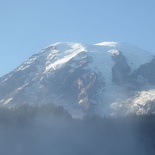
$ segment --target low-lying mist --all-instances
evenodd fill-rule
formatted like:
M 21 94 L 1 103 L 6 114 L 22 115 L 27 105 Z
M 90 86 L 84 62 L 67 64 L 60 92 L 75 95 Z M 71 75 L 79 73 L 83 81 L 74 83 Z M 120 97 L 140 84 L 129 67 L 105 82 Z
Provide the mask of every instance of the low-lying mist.
M 87 116 L 82 119 L 74 119 L 61 107 L 56 107 L 53 105 L 47 105 L 39 107 L 38 106 L 32 107 L 26 105 L 14 109 L 0 108 L 0 155 L 155 155 L 155 115 L 135 116 L 130 116 L 118 118 L 114 118 L 106 117 L 102 118 L 98 116 L 91 117 Z

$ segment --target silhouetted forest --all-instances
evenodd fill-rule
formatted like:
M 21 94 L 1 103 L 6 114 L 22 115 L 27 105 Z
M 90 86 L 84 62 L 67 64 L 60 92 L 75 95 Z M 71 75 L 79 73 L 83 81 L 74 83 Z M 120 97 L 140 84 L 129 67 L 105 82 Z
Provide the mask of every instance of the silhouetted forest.
M 70 116 L 62 107 L 56 107 L 53 105 L 35 106 L 31 107 L 26 105 L 15 108 L 8 108 L 0 107 L 0 154 L 3 155 L 155 155 L 155 115 L 148 115 L 138 116 L 134 115 L 130 116 L 113 118 L 109 117 L 87 116 L 82 119 L 75 119 Z

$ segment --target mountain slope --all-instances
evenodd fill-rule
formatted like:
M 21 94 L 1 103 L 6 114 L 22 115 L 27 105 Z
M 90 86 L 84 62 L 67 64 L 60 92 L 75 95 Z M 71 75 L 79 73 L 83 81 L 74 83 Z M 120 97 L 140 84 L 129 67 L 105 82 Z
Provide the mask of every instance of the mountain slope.
M 31 57 L 17 68 L 8 74 L 0 78 L 0 104 L 6 106 L 12 107 L 21 105 L 22 104 L 28 104 L 32 105 L 39 104 L 52 104 L 61 105 L 73 115 L 71 116 L 78 117 L 87 114 L 98 114 L 103 115 L 116 114 L 126 114 L 132 112 L 140 114 L 154 112 L 155 90 L 155 75 L 154 71 L 155 65 L 155 59 L 153 54 L 130 45 L 124 43 L 110 42 L 105 42 L 93 45 L 89 45 L 78 43 L 68 43 L 58 42 L 60 43 L 53 44 L 45 48 L 40 52 Z

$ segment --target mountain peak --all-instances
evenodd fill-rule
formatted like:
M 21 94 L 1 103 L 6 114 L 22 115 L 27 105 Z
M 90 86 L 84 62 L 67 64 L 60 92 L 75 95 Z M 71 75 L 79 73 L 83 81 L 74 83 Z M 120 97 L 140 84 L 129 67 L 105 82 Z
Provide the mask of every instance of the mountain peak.
M 120 44 L 118 43 L 120 42 L 101 42 L 94 45 L 102 46 L 106 46 L 115 47 Z
M 104 42 L 93 45 L 79 43 L 59 42 L 58 43 L 52 44 L 45 48 L 39 53 L 34 55 L 13 71 L 6 75 L 0 78 L 0 104 L 4 106 L 13 107 L 22 104 L 28 104 L 32 105 L 39 104 L 45 104 L 52 103 L 56 105 L 61 105 L 75 117 L 87 114 L 98 114 L 102 115 L 106 114 L 108 115 L 119 112 L 129 113 L 127 112 L 143 113 L 153 111 L 151 108 L 154 101 L 155 95 L 150 94 L 150 92 L 154 92 L 155 88 L 155 75 L 154 71 L 155 65 L 155 60 L 153 54 L 130 45 L 116 42 Z M 144 103 L 141 106 L 138 102 Z M 145 102 L 143 97 L 143 96 L 145 96 Z

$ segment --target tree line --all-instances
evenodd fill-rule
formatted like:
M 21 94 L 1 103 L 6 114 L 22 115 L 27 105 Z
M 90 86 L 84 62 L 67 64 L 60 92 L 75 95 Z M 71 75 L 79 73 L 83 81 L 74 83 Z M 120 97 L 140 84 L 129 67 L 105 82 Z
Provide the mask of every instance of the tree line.
M 58 155 L 107 155 L 155 155 L 155 115 L 140 115 L 142 116 L 132 115 L 124 117 L 114 117 L 86 116 L 81 119 L 72 118 L 70 114 L 60 106 L 61 107 L 57 107 L 52 104 L 48 105 L 38 106 L 33 106 L 25 105 L 14 108 L 8 108 L 0 107 L 0 154 L 7 155 L 28 155 L 26 154 L 33 155 L 53 155 L 51 154 Z

